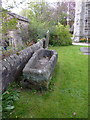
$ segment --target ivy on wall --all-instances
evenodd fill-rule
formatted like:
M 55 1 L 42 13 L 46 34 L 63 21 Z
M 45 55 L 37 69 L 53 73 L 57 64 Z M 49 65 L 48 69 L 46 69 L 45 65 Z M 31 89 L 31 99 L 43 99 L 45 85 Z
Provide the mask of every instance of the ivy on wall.
M 2 33 L 5 34 L 9 31 L 15 29 L 17 29 L 17 25 L 18 21 L 17 18 L 10 18 L 7 12 L 9 12 L 7 10 L 3 10 L 2 15 Z

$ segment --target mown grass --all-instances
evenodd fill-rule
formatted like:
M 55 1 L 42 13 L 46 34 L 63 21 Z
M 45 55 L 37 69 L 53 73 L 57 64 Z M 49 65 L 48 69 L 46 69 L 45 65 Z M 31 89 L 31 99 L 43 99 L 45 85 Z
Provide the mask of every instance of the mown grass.
M 15 110 L 13 110 L 12 114 L 11 112 L 9 117 L 12 118 L 87 118 L 88 116 L 88 57 L 87 55 L 83 55 L 79 50 L 81 46 L 67 46 L 63 47 L 50 47 L 50 49 L 53 49 L 57 51 L 58 55 L 58 59 L 56 67 L 54 71 L 53 76 L 51 82 L 51 86 L 49 90 L 47 91 L 41 92 L 31 91 L 27 89 L 26 90 L 21 88 L 17 87 L 18 91 L 20 91 L 20 99 L 16 102 L 15 103 Z

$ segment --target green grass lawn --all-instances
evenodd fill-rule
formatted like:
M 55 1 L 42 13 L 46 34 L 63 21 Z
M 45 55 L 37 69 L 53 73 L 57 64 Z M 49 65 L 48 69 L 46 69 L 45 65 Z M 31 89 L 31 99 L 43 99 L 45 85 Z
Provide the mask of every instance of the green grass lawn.
M 33 90 L 31 91 L 27 89 L 27 90 L 17 87 L 18 91 L 20 91 L 20 99 L 16 102 L 15 103 L 15 108 L 12 113 L 11 112 L 9 118 L 87 118 L 88 116 L 88 57 L 87 55 L 83 55 L 79 50 L 81 46 L 65 46 L 61 47 L 51 47 L 50 49 L 56 50 L 58 54 L 58 59 L 55 70 L 54 71 L 53 76 L 51 80 L 51 86 L 49 90 L 47 91 L 41 92 L 37 92 Z

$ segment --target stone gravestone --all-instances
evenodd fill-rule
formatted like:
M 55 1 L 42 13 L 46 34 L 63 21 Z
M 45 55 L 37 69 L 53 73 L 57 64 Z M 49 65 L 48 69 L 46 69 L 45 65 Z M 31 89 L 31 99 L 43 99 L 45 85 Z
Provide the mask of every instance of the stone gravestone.
M 80 50 L 86 55 L 90 55 L 90 47 L 81 47 Z
M 43 38 L 43 48 L 48 49 L 49 41 L 49 29 L 46 33 L 45 38 Z
M 46 34 L 46 48 L 48 48 L 49 42 L 49 29 Z

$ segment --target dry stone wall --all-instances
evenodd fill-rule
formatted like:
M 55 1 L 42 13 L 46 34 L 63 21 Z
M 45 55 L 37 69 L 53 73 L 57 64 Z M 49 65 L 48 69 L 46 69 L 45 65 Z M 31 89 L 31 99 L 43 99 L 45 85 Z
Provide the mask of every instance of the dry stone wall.
M 17 79 L 20 75 L 23 69 L 30 58 L 32 57 L 33 53 L 41 48 L 43 48 L 43 41 L 45 41 L 45 39 L 42 39 L 42 40 L 31 46 L 21 51 L 20 51 L 18 55 L 16 54 L 14 54 L 10 56 L 3 60 L 2 61 L 2 91 L 5 91 L 8 86 L 12 81 L 17 80 Z

